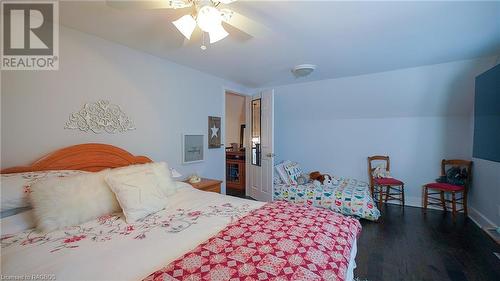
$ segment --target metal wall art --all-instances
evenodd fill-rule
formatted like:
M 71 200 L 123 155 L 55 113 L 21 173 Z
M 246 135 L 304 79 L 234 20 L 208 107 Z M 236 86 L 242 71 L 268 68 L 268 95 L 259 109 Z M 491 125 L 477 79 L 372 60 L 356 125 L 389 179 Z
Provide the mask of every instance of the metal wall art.
M 209 134 L 208 143 L 208 148 L 211 149 L 216 148 L 220 148 L 221 146 L 221 117 L 208 116 L 208 136 Z
M 100 100 L 94 103 L 85 103 L 83 107 L 77 112 L 70 115 L 69 120 L 65 125 L 64 129 L 78 129 L 85 132 L 92 132 L 98 134 L 106 132 L 111 134 L 118 133 L 123 133 L 127 131 L 135 129 L 133 122 L 130 119 L 121 109 L 118 105 L 112 104 L 108 101 L 104 100 Z

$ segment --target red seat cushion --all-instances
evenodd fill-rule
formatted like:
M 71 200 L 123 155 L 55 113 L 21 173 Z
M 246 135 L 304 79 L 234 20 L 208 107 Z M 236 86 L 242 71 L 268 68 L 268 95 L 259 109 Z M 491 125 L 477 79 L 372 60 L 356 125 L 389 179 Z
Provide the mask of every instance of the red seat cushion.
M 425 185 L 426 187 L 432 189 L 436 189 L 446 191 L 460 191 L 464 190 L 464 186 L 452 185 L 453 184 L 443 183 L 431 183 Z
M 390 186 L 401 185 L 405 184 L 403 182 L 393 178 L 375 178 L 374 181 L 375 184 L 378 185 L 385 185 L 385 186 L 389 185 Z

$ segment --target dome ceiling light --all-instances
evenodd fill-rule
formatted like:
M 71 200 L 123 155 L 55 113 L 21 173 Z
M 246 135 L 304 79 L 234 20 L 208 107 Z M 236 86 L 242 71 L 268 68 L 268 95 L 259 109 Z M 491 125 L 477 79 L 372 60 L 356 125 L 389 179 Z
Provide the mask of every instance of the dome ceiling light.
M 294 75 L 296 78 L 305 77 L 309 75 L 316 69 L 316 65 L 310 64 L 302 64 L 294 67 L 291 71 Z

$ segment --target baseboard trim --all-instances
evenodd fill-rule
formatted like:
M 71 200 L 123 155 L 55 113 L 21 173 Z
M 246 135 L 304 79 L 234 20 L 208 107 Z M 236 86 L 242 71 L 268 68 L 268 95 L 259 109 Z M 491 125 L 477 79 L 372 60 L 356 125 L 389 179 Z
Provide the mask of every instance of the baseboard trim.
M 421 197 L 413 196 L 405 196 L 405 206 L 421 208 L 423 208 L 422 203 L 422 199 Z M 442 210 L 442 208 L 432 205 L 433 206 L 428 206 L 428 209 Z M 393 201 L 389 201 L 388 204 L 399 205 L 399 202 Z M 451 211 L 449 207 L 447 211 Z
M 468 216 L 476 225 L 482 229 L 491 227 L 493 228 L 497 228 L 498 226 L 476 209 L 469 206 L 468 211 Z
M 468 206 L 468 218 L 482 230 L 486 232 L 485 229 L 488 228 L 498 228 L 498 226 L 490 220 L 483 214 L 476 209 L 472 207 Z M 407 196 L 405 199 L 405 206 L 423 208 L 422 203 L 422 198 L 413 196 Z M 428 209 L 442 210 L 442 208 L 435 206 L 428 206 Z M 399 205 L 399 203 L 394 201 L 386 203 L 393 205 Z M 451 212 L 450 207 L 446 211 Z

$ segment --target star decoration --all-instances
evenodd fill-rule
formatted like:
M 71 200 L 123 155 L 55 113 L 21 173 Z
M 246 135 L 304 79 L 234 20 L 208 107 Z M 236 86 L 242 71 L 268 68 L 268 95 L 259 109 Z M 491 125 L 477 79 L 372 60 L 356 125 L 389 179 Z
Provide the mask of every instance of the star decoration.
M 210 128 L 211 130 L 211 138 L 217 137 L 218 135 L 219 128 L 217 128 L 214 124 L 212 128 Z

